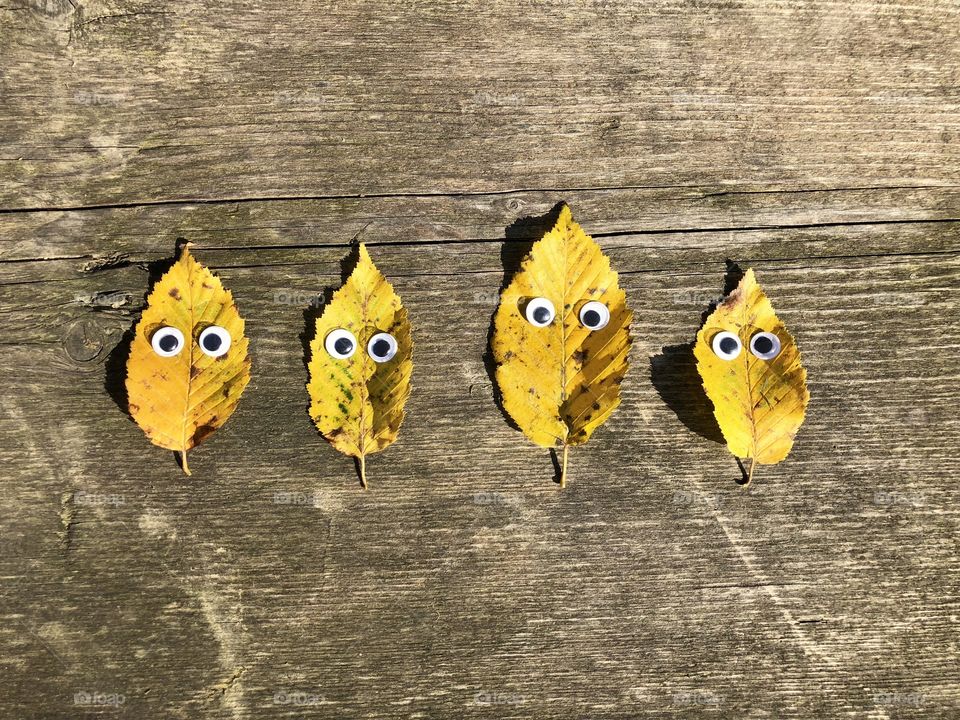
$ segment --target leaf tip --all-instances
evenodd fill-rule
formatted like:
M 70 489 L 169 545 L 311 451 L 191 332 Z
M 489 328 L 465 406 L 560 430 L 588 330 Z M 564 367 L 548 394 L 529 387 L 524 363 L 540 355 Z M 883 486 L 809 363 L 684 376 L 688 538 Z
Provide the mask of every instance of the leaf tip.
M 740 288 L 744 290 L 749 291 L 758 286 L 755 273 L 753 268 L 748 268 L 745 272 L 738 286 Z
M 190 257 L 190 248 L 194 246 L 193 242 L 184 238 L 178 238 L 175 248 L 176 259 L 179 261 L 185 257 Z

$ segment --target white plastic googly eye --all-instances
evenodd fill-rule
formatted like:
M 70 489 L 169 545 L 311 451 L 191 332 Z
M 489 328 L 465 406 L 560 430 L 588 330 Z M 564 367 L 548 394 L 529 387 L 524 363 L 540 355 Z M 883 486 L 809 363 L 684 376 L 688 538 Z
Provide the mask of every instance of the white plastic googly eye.
M 586 328 L 592 331 L 601 329 L 609 323 L 610 317 L 610 312 L 606 305 L 598 301 L 591 301 L 584 304 L 579 313 L 579 318 L 582 325 Z
M 351 357 L 355 353 L 357 346 L 357 341 L 355 337 L 352 333 L 345 329 L 340 328 L 332 331 L 326 336 L 324 346 L 329 355 L 337 359 L 346 359 Z
M 374 335 L 368 342 L 367 349 L 368 354 L 376 363 L 383 363 L 388 361 L 396 355 L 398 348 L 397 340 L 391 334 L 382 332 Z
M 180 330 L 174 327 L 164 326 L 157 330 L 153 335 L 151 339 L 151 344 L 154 351 L 161 357 L 172 357 L 178 355 L 184 347 L 184 335 Z
M 758 332 L 751 338 L 750 349 L 753 355 L 762 360 L 769 360 L 774 358 L 781 352 L 781 341 L 776 335 L 766 332 Z
M 550 300 L 542 297 L 538 297 L 531 300 L 527 305 L 525 311 L 525 317 L 531 324 L 537 327 L 544 327 L 552 323 L 556 314 L 554 306 Z
M 228 351 L 231 345 L 231 337 L 228 331 L 224 327 L 212 325 L 203 330 L 198 339 L 198 343 L 203 353 L 214 358 L 225 355 Z
M 742 349 L 742 344 L 738 336 L 731 332 L 724 331 L 717 334 L 713 339 L 712 344 L 712 348 L 715 354 L 722 359 L 727 360 L 732 360 L 739 356 Z

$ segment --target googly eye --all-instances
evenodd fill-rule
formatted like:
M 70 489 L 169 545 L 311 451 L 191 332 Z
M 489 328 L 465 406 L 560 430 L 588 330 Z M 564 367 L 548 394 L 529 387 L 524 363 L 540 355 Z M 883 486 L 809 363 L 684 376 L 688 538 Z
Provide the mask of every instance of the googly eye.
M 525 311 L 525 317 L 531 324 L 537 327 L 544 327 L 552 323 L 556 314 L 554 306 L 550 300 L 542 297 L 538 297 L 530 301 L 527 305 Z
M 385 333 L 376 333 L 369 341 L 367 347 L 368 354 L 376 363 L 383 363 L 388 361 L 396 355 L 398 347 L 397 341 L 391 334 Z
M 325 338 L 324 346 L 329 355 L 337 359 L 346 359 L 351 357 L 355 353 L 357 345 L 357 341 L 354 335 L 347 330 L 341 328 L 331 331 Z
M 583 305 L 579 314 L 579 318 L 582 325 L 586 328 L 592 331 L 601 329 L 607 325 L 610 319 L 610 312 L 606 305 L 598 301 L 590 301 Z
M 781 341 L 776 335 L 766 332 L 758 332 L 751 338 L 750 347 L 751 352 L 758 358 L 764 360 L 769 360 L 774 358 L 780 353 L 781 347 Z
M 178 355 L 184 347 L 184 335 L 180 330 L 174 327 L 164 326 L 157 330 L 153 335 L 151 339 L 151 345 L 156 354 L 162 357 L 172 357 Z
M 742 349 L 742 344 L 738 336 L 731 332 L 724 331 L 717 334 L 713 339 L 712 344 L 712 348 L 716 355 L 722 359 L 727 360 L 732 360 L 739 356 Z
M 231 337 L 228 331 L 224 327 L 212 325 L 203 330 L 199 337 L 198 342 L 203 353 L 214 358 L 225 355 L 228 351 L 231 345 Z

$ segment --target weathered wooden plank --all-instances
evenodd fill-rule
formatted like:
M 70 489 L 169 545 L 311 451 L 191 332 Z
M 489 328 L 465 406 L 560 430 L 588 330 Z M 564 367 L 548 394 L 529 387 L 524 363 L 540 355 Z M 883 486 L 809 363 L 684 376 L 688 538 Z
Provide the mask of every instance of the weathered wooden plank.
M 332 3 L 93 0 L 0 0 L 0 368 L 0 458 L 7 501 L 0 504 L 0 716 L 22 718 L 527 717 L 955 717 L 960 711 L 956 617 L 959 323 L 958 3 L 727 0 Z M 558 493 L 550 457 L 509 427 L 495 403 L 483 352 L 502 277 L 542 227 L 539 217 L 564 198 L 611 256 L 637 320 L 623 404 L 589 444 L 571 455 L 571 486 Z M 234 417 L 192 456 L 193 479 L 181 475 L 169 453 L 150 446 L 115 401 L 122 379 L 117 346 L 139 311 L 152 267 L 169 257 L 177 237 L 188 238 L 234 292 L 251 338 L 254 377 Z M 351 463 L 319 439 L 307 416 L 302 336 L 308 303 L 338 282 L 348 242 L 364 239 L 410 309 L 416 341 L 414 391 L 398 444 L 370 461 L 371 492 L 360 492 Z M 813 393 L 809 415 L 788 461 L 762 470 L 751 491 L 736 484 L 740 470 L 719 443 L 686 349 L 709 302 L 720 294 L 728 258 L 754 267 L 801 346 Z
M 549 457 L 508 427 L 495 405 L 481 355 L 495 296 L 477 296 L 479 286 L 498 286 L 499 250 L 491 243 L 467 258 L 476 274 L 443 270 L 463 247 L 439 244 L 428 254 L 394 246 L 377 247 L 380 263 L 395 279 L 417 329 L 415 388 L 399 444 L 370 462 L 372 492 L 359 492 L 351 464 L 318 439 L 305 412 L 302 305 L 279 304 L 270 291 L 318 269 L 318 279 L 335 285 L 341 249 L 321 249 L 324 260 L 287 266 L 279 249 L 255 268 L 224 266 L 220 271 L 247 315 L 255 377 L 234 418 L 193 457 L 194 479 L 183 478 L 169 454 L 151 447 L 104 391 L 103 356 L 132 318 L 57 301 L 61 281 L 8 286 L 5 309 L 36 326 L 25 343 L 4 346 L 10 367 L 23 367 L 4 391 L 5 463 L 17 498 L 2 513 L 19 553 L 8 574 L 17 585 L 5 632 L 21 676 L 34 678 L 45 699 L 7 689 L 21 712 L 70 712 L 73 691 L 123 692 L 125 713 L 142 716 L 382 716 L 386 714 L 527 717 L 683 715 L 693 706 L 727 715 L 861 715 L 921 696 L 925 715 L 948 718 L 960 698 L 945 643 L 957 582 L 946 572 L 955 553 L 955 440 L 957 325 L 952 313 L 960 266 L 956 254 L 759 261 L 760 276 L 802 345 L 814 399 L 795 451 L 785 465 L 765 469 L 752 493 L 736 486 L 737 468 L 722 447 L 686 428 L 696 385 L 670 348 L 691 341 L 705 303 L 722 288 L 723 255 L 705 250 L 689 269 L 621 273 L 637 317 L 633 361 L 622 408 L 590 444 L 573 455 L 570 492 L 556 492 Z M 68 356 L 59 333 L 86 320 L 106 348 L 92 360 Z M 133 266 L 80 275 L 70 288 L 142 287 L 144 274 Z M 610 250 L 620 268 L 650 251 L 625 243 Z M 308 703 L 323 698 L 319 706 L 283 704 L 287 690 Z M 908 224 L 900 248 L 917 242 Z
M 649 235 L 644 245 L 703 247 L 715 237 L 718 250 L 728 243 L 727 234 L 699 234 L 706 230 L 757 230 L 751 237 L 765 239 L 780 228 L 811 228 L 829 226 L 842 234 L 845 225 L 877 225 L 960 220 L 960 194 L 955 187 L 869 188 L 808 192 L 774 191 L 712 192 L 703 188 L 550 192 L 527 192 L 449 197 L 399 197 L 200 204 L 151 205 L 99 210 L 0 213 L 0 232 L 7 241 L 0 248 L 0 257 L 3 261 L 81 256 L 91 267 L 134 256 L 138 259 L 168 256 L 178 235 L 200 244 L 206 249 L 245 250 L 250 248 L 340 246 L 356 238 L 372 244 L 465 242 L 467 252 L 475 242 L 500 242 L 504 239 L 531 239 L 537 230 L 516 221 L 523 216 L 539 216 L 549 211 L 560 199 L 565 199 L 592 234 L 612 244 L 621 235 Z M 861 234 L 854 250 L 865 254 L 896 251 L 892 247 L 869 243 L 869 234 Z M 636 245 L 641 238 L 629 238 Z
M 958 64 L 950 61 L 960 48 L 960 7 L 955 3 L 726 2 L 559 2 L 393 3 L 388 10 L 371 2 L 292 4 L 281 0 L 235 1 L 212 10 L 199 0 L 145 4 L 137 0 L 5 0 L 0 62 L 4 68 L 0 207 L 59 207 L 149 200 L 452 192 L 524 189 L 743 184 L 809 188 L 891 183 L 913 185 L 958 181 Z

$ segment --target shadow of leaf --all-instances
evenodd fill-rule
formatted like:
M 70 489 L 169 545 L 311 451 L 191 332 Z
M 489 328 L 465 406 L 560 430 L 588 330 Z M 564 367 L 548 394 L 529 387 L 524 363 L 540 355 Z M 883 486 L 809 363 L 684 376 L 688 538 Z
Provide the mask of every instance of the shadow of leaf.
M 535 242 L 543 237 L 556 223 L 562 209 L 567 203 L 560 201 L 547 213 L 537 216 L 526 216 L 518 219 L 505 229 L 505 241 L 501 248 L 501 262 L 504 272 L 499 290 L 500 294 L 508 286 Z M 493 390 L 494 401 L 509 426 L 516 430 L 520 429 L 504 407 L 502 396 L 496 378 L 497 365 L 493 356 L 492 346 L 496 308 L 491 316 L 483 362 Z
M 693 343 L 663 347 L 660 354 L 650 358 L 650 374 L 652 383 L 662 400 L 677 416 L 686 427 L 705 438 L 723 444 L 724 439 L 713 413 L 713 407 L 703 388 L 693 352 Z
M 695 340 L 690 343 L 663 347 L 660 354 L 650 358 L 650 373 L 651 381 L 662 400 L 687 428 L 707 439 L 724 445 L 725 440 L 713 412 L 713 406 L 706 394 L 696 364 L 696 360 L 693 351 Z M 744 272 L 738 264 L 727 259 L 724 283 L 724 297 L 733 291 L 742 279 Z M 716 307 L 716 303 L 711 303 L 702 314 L 699 329 Z
M 105 362 L 104 389 L 131 422 L 135 422 L 129 408 L 129 399 L 126 387 L 127 365 L 136 328 L 140 319 L 138 316 L 124 333 L 116 346 L 112 349 Z M 165 258 L 144 264 L 148 275 L 148 287 L 144 297 L 143 307 L 146 308 L 146 301 L 158 281 L 174 264 L 179 257 L 182 249 L 190 242 L 179 236 L 175 242 L 175 251 L 172 258 Z M 184 457 L 182 453 L 173 452 L 175 460 L 183 470 Z
M 359 261 L 359 241 L 351 241 L 347 255 L 340 262 L 341 276 L 341 281 L 338 286 L 325 288 L 303 311 L 304 323 L 304 329 L 300 335 L 303 352 L 303 364 L 305 369 L 309 370 L 310 352 L 310 345 L 316 334 L 316 322 L 322 315 L 325 308 L 331 301 L 335 292 L 347 281 Z M 308 412 L 310 404 L 308 400 L 307 406 Z
M 119 408 L 133 421 L 129 408 L 129 400 L 126 387 L 127 364 L 136 326 L 141 318 L 137 317 L 123 335 L 118 343 L 110 352 L 105 362 L 104 388 Z M 148 275 L 148 287 L 144 297 L 143 307 L 146 308 L 146 301 L 156 283 L 173 265 L 179 257 L 181 251 L 188 241 L 178 237 L 175 242 L 175 251 L 172 258 L 166 258 L 147 263 L 144 266 Z

